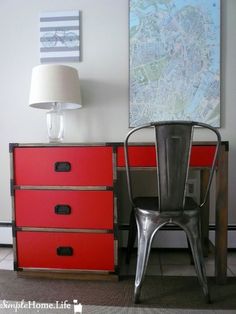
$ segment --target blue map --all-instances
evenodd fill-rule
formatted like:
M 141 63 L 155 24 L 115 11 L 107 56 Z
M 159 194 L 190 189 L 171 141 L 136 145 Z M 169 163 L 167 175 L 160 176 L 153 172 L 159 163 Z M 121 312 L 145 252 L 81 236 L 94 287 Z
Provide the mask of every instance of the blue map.
M 153 121 L 174 120 L 192 120 L 207 123 L 216 127 L 220 127 L 220 0 L 130 0 L 129 28 L 130 32 L 130 110 L 129 114 L 130 126 L 133 127 Z

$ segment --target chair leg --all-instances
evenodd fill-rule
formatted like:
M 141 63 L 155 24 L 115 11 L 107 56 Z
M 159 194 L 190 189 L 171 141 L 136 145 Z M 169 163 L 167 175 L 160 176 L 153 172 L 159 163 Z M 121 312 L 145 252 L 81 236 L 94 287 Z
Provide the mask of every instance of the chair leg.
M 142 217 L 142 215 L 137 214 L 138 239 L 138 254 L 137 258 L 136 275 L 135 280 L 134 299 L 134 303 L 139 303 L 140 299 L 141 289 L 145 274 L 147 266 L 151 248 L 152 240 L 155 232 L 158 228 L 159 227 L 150 220 L 147 220 L 147 217 Z
M 186 233 L 187 233 L 190 244 L 192 250 L 192 254 L 198 279 L 202 287 L 207 303 L 211 303 L 207 280 L 205 267 L 203 253 L 201 238 L 200 233 L 200 227 L 197 222 L 197 220 L 192 221 L 191 227 L 188 227 L 187 230 L 185 229 Z
M 132 208 L 130 215 L 129 228 L 128 239 L 126 251 L 126 264 L 129 264 L 132 251 L 132 250 L 134 246 L 135 241 L 137 233 L 137 228 L 135 216 L 134 209 Z
M 194 262 L 191 248 L 189 240 L 187 235 L 186 235 L 188 247 L 188 252 L 190 260 L 190 264 L 193 265 L 194 265 Z

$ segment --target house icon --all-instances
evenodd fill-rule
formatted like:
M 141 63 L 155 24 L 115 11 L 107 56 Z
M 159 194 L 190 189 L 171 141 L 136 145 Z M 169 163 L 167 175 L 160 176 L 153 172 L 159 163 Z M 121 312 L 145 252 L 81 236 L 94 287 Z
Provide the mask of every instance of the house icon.
M 81 314 L 82 312 L 82 305 L 80 302 L 78 305 L 78 300 L 73 300 L 74 306 L 74 314 Z

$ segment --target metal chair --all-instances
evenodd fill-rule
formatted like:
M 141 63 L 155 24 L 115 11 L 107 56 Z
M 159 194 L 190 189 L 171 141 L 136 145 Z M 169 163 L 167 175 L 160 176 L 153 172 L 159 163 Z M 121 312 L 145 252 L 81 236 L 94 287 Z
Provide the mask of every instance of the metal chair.
M 167 224 L 174 224 L 180 227 L 185 231 L 191 250 L 195 267 L 199 282 L 202 287 L 207 302 L 210 302 L 210 298 L 206 275 L 202 248 L 200 218 L 200 211 L 206 202 L 208 197 L 210 187 L 216 166 L 219 150 L 221 138 L 218 130 L 206 124 L 192 121 L 167 121 L 151 123 L 132 129 L 128 134 L 124 143 L 128 191 L 133 210 L 131 214 L 131 223 L 135 216 L 138 233 L 138 248 L 134 296 L 134 302 L 139 303 L 141 290 L 147 266 L 152 242 L 154 236 L 161 227 Z M 157 168 L 157 196 L 153 197 L 134 197 L 132 188 L 133 184 L 131 175 L 129 149 L 131 135 L 139 131 L 150 127 L 154 129 L 156 150 Z M 217 141 L 214 157 L 210 171 L 208 183 L 202 203 L 198 204 L 191 198 L 186 197 L 186 184 L 188 176 L 190 155 L 194 128 L 199 126 L 203 128 L 207 129 L 215 134 Z

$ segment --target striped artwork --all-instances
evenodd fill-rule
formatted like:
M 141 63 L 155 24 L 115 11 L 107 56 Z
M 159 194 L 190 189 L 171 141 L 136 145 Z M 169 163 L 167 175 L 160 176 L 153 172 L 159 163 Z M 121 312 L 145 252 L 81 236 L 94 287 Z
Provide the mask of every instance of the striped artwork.
M 41 13 L 40 18 L 40 63 L 66 62 L 76 62 L 80 61 L 80 20 L 79 11 L 73 11 L 67 11 L 45 12 Z

